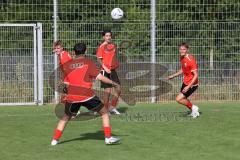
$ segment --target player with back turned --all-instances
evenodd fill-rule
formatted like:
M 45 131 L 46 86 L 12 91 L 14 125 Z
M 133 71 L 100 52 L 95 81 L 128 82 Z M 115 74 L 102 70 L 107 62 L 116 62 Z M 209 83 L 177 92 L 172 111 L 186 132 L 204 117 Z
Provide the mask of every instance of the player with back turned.
M 89 59 L 85 58 L 86 46 L 84 43 L 79 43 L 74 46 L 74 51 L 76 55 L 76 58 L 69 61 L 63 65 L 64 74 L 68 80 L 67 82 L 67 90 L 65 108 L 65 113 L 58 123 L 52 140 L 51 145 L 57 145 L 60 138 L 69 120 L 75 117 L 81 106 L 83 106 L 92 111 L 97 112 L 101 115 L 102 119 L 103 126 L 105 138 L 105 144 L 111 144 L 119 142 L 120 139 L 116 137 L 112 137 L 111 133 L 111 129 L 109 117 L 107 108 L 104 107 L 104 105 L 97 96 L 96 97 L 92 88 L 94 79 L 97 79 L 106 83 L 114 86 L 118 91 L 120 88 L 119 84 L 116 83 L 100 74 L 98 69 L 93 61 Z
M 175 77 L 183 74 L 184 77 L 181 89 L 180 88 L 180 93 L 177 95 L 176 100 L 179 103 L 183 105 L 184 105 L 191 110 L 191 114 L 189 115 L 193 118 L 196 118 L 201 115 L 199 113 L 199 108 L 195 105 L 192 104 L 188 98 L 189 96 L 195 92 L 198 87 L 198 66 L 194 57 L 189 52 L 189 47 L 187 43 L 181 43 L 179 47 L 180 57 L 181 69 L 176 73 L 169 76 L 168 77 L 169 80 Z

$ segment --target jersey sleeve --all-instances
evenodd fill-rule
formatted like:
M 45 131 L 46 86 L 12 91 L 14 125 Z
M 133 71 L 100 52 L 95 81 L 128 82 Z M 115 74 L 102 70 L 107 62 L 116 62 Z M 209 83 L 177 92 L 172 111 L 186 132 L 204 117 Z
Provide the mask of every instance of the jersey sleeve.
M 104 47 L 100 46 L 97 50 L 97 55 L 96 53 L 97 57 L 98 58 L 103 58 Z
M 99 70 L 95 63 L 92 61 L 89 63 L 89 67 L 88 71 L 91 78 L 96 78 L 98 75 L 100 71 Z
M 193 58 L 191 61 L 190 65 L 191 69 L 190 67 L 191 71 L 192 72 L 198 70 L 198 68 L 196 60 Z
M 63 63 L 60 67 L 62 71 L 65 75 L 68 75 L 71 71 L 71 67 L 70 66 L 74 63 L 74 59 L 71 59 L 65 63 Z
M 69 53 L 68 52 L 64 52 L 66 53 L 61 54 L 59 58 L 59 62 L 61 66 L 62 65 L 67 62 L 71 60 L 72 59 Z

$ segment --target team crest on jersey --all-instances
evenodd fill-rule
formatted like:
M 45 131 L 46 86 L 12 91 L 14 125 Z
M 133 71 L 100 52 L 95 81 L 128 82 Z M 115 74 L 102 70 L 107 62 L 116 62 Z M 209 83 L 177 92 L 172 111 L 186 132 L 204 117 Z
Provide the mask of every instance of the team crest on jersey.
M 184 67 L 187 67 L 187 63 L 184 63 Z
M 108 53 L 112 51 L 112 52 L 116 52 L 116 45 L 112 44 L 108 44 L 106 45 L 105 46 L 105 52 Z

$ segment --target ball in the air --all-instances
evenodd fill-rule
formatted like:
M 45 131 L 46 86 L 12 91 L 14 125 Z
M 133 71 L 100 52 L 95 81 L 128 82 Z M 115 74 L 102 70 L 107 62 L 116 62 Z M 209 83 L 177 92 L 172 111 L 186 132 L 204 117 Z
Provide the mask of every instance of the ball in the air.
M 111 17 L 116 20 L 117 20 L 122 18 L 124 13 L 123 13 L 122 9 L 118 8 L 114 8 L 111 12 Z

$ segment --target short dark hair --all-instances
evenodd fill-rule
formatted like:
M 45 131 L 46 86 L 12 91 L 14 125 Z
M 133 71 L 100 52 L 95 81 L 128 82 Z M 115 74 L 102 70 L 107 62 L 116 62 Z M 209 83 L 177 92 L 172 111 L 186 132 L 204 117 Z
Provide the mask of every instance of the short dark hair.
M 104 31 L 103 29 L 102 36 L 105 36 L 106 33 L 110 33 L 112 36 L 112 33 L 110 29 L 105 29 Z
M 189 49 L 189 45 L 185 42 L 184 42 L 180 44 L 179 47 L 183 46 L 188 49 Z
M 77 43 L 76 45 L 75 43 L 74 50 L 76 55 L 85 54 L 86 48 L 86 44 L 82 43 Z

